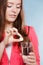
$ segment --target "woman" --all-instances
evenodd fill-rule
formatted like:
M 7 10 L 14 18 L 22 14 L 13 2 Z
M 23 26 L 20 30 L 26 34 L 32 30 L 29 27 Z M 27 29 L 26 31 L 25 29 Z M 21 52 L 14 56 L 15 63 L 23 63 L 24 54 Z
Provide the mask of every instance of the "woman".
M 7 64 L 12 65 L 26 65 L 24 64 L 29 65 L 40 65 L 40 62 L 38 50 L 38 44 L 37 37 L 35 33 L 33 28 L 31 27 L 25 26 L 23 20 L 24 22 L 23 18 L 24 19 L 22 4 L 23 3 L 22 0 L 0 0 L 0 65 L 9 65 Z M 28 56 L 22 55 L 21 54 L 20 48 L 21 50 L 20 46 L 21 48 L 20 42 L 25 40 L 25 38 L 29 38 L 27 39 L 30 40 L 32 43 L 34 48 L 34 52 L 30 52 Z M 28 29 L 29 27 L 29 31 Z

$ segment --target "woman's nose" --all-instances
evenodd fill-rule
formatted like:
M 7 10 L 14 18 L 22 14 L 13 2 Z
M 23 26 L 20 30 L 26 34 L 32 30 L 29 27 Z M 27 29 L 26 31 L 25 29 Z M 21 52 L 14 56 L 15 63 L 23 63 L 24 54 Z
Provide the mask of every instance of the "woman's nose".
M 13 5 L 12 12 L 16 13 L 17 9 L 15 5 L 14 7 Z

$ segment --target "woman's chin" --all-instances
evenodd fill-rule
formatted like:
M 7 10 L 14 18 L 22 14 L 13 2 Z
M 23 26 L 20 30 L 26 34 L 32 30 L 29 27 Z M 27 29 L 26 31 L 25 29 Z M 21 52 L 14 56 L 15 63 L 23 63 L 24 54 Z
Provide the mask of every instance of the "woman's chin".
M 11 21 L 12 23 L 17 19 L 10 19 L 8 20 L 10 24 Z

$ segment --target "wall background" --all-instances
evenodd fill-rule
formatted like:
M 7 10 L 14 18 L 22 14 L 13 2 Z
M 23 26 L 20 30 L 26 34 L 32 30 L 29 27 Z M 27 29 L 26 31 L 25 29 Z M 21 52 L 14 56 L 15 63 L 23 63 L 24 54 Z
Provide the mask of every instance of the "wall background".
M 24 7 L 25 19 L 25 23 L 28 25 L 32 25 L 34 28 L 38 37 L 39 43 L 39 48 L 40 58 L 41 62 L 40 60 L 40 65 L 43 65 L 43 0 L 22 0 L 24 1 L 24 5 L 23 3 Z

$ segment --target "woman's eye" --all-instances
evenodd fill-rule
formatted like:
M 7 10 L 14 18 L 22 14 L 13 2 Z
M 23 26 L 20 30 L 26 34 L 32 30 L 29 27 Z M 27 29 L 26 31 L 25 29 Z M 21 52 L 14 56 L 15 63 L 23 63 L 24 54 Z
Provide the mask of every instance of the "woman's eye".
M 19 8 L 21 7 L 16 7 Z
M 7 7 L 11 8 L 12 6 L 11 5 L 7 5 Z
M 21 6 L 17 6 L 17 8 L 21 8 Z

